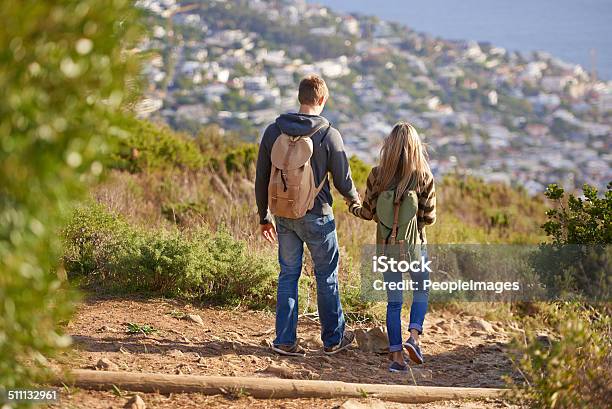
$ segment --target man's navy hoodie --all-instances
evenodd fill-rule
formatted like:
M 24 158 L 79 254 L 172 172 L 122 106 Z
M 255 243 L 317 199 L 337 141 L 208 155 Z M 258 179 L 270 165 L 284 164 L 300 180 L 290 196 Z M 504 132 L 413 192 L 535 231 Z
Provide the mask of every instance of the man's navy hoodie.
M 323 116 L 291 113 L 279 116 L 274 123 L 267 127 L 262 137 L 260 144 L 256 170 L 256 179 L 255 186 L 257 206 L 261 224 L 272 223 L 272 217 L 268 208 L 268 187 L 270 178 L 271 166 L 270 154 L 274 143 L 282 132 L 290 136 L 299 136 L 308 135 L 316 129 L 320 128 L 311 138 L 313 142 L 313 153 L 311 161 L 315 182 L 318 186 L 329 171 L 335 187 L 343 196 L 351 201 L 358 201 L 358 195 L 352 179 L 348 160 L 341 136 L 338 130 L 330 126 L 328 121 Z M 314 206 L 308 213 L 322 216 L 332 214 L 332 197 L 328 178 L 315 200 Z

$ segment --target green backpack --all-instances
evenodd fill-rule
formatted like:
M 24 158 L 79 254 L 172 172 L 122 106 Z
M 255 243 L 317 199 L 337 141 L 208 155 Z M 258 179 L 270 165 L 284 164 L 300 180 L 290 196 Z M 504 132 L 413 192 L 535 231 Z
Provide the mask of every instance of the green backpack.
M 404 260 L 409 262 L 421 259 L 421 238 L 418 228 L 417 220 L 418 202 L 418 198 L 417 193 L 413 190 L 406 190 L 405 193 L 398 197 L 397 190 L 395 189 L 381 192 L 377 199 L 376 208 L 376 212 L 378 220 L 377 227 L 377 251 L 378 255 L 385 255 L 393 258 L 399 261 Z

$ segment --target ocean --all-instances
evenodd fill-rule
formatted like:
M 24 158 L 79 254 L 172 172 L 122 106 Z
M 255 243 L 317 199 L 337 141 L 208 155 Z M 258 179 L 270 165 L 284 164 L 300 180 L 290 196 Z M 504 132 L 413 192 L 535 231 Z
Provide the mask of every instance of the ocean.
M 542 50 L 566 61 L 579 64 L 589 71 L 595 66 L 599 79 L 612 80 L 612 0 L 422 0 L 418 1 L 402 0 L 317 0 L 310 2 L 322 4 L 338 11 L 375 15 L 383 19 L 402 23 L 417 31 L 424 32 L 444 39 L 462 39 L 488 42 L 507 49 L 523 52 Z

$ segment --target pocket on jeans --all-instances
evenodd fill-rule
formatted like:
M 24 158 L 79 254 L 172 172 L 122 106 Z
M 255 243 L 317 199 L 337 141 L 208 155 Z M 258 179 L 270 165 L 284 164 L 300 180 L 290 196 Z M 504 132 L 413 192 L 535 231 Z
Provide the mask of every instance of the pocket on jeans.
M 323 239 L 335 230 L 335 219 L 330 215 L 325 215 L 312 218 L 311 220 L 307 221 L 307 228 L 309 233 L 313 239 Z
M 285 222 L 279 217 L 277 217 L 276 220 L 276 230 L 278 235 L 285 234 L 289 232 L 290 232 L 290 229 L 289 228 L 285 226 Z

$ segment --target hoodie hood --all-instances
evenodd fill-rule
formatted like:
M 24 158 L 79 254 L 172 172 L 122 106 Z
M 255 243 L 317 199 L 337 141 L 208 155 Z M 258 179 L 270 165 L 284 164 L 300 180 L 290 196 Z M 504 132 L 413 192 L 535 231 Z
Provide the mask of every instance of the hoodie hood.
M 301 136 L 313 133 L 316 129 L 328 125 L 329 123 L 326 119 L 320 116 L 294 113 L 290 113 L 286 114 L 283 114 L 276 119 L 276 123 L 282 132 L 290 136 Z

